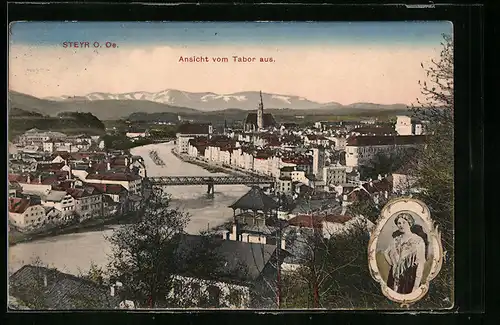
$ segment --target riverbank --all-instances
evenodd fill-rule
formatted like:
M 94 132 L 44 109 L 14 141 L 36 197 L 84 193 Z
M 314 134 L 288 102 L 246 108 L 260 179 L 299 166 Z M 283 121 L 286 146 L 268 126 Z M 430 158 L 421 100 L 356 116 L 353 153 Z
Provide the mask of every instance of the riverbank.
M 66 225 L 62 225 L 36 232 L 25 233 L 12 229 L 8 231 L 9 246 L 15 246 L 16 244 L 28 242 L 61 235 L 89 231 L 98 230 L 105 226 L 131 223 L 136 221 L 138 217 L 138 212 L 134 212 L 125 215 L 115 216 L 108 218 L 89 219 L 77 224 Z
M 212 173 L 225 173 L 230 175 L 239 176 L 243 176 L 266 177 L 270 177 L 268 176 L 262 175 L 244 170 L 228 166 L 223 166 L 216 164 L 208 162 L 199 158 L 194 158 L 184 154 L 178 154 L 174 147 L 171 152 L 176 157 L 182 161 L 191 164 L 198 166 Z

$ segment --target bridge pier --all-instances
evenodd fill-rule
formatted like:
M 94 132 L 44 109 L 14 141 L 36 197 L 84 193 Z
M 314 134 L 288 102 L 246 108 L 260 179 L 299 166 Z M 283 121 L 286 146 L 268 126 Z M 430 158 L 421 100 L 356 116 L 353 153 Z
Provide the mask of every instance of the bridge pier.
M 214 185 L 213 183 L 209 183 L 208 185 L 207 183 L 207 194 L 214 194 Z

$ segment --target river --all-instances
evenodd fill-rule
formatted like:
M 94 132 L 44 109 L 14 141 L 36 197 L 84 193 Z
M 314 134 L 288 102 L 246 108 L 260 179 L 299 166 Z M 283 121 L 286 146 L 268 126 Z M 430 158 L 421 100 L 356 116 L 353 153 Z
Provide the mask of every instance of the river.
M 102 266 L 107 263 L 110 247 L 104 235 L 110 235 L 117 226 L 110 226 L 101 230 L 83 231 L 77 233 L 57 236 L 15 245 L 8 250 L 8 268 L 11 272 L 16 270 L 23 265 L 31 263 L 35 258 L 39 258 L 43 263 L 57 268 L 61 271 L 74 274 L 78 274 L 80 270 L 87 270 L 91 262 Z M 243 185 L 235 185 L 215 186 L 214 198 L 207 197 L 205 184 L 198 186 L 173 186 L 166 189 L 172 196 L 172 206 L 179 207 L 191 215 L 191 219 L 186 231 L 192 234 L 196 234 L 203 230 L 222 224 L 232 218 L 232 211 L 228 206 L 250 189 Z M 131 154 L 142 156 L 145 161 L 148 176 L 196 176 L 219 175 L 224 174 L 213 174 L 198 166 L 183 162 L 172 154 L 173 143 L 165 143 L 142 146 L 131 150 Z M 149 150 L 156 150 L 161 159 L 165 162 L 165 166 L 157 166 L 149 156 Z

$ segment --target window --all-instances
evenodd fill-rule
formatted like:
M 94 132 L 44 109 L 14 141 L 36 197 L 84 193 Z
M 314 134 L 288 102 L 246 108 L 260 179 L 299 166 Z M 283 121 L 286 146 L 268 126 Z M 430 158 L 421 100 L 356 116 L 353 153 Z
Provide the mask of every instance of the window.
M 199 298 L 201 294 L 201 288 L 200 284 L 196 283 L 192 283 L 191 285 L 191 289 L 193 298 Z
M 220 303 L 221 290 L 217 287 L 212 285 L 207 288 L 208 296 L 208 307 L 219 307 Z
M 173 287 L 174 295 L 177 296 L 178 296 L 182 295 L 182 281 L 178 280 L 173 280 Z

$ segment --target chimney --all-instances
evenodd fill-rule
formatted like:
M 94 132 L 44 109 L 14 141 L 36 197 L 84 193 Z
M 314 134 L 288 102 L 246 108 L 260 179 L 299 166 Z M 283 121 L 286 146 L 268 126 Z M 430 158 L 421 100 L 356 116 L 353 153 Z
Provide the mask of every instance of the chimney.
M 30 184 L 31 182 L 31 176 L 32 175 L 28 174 L 27 179 L 27 183 Z
M 111 285 L 110 290 L 110 294 L 113 298 L 115 295 L 115 285 Z
M 128 162 L 129 164 L 128 160 L 127 156 L 126 158 L 125 156 L 125 167 L 128 167 Z
M 39 175 L 38 180 L 38 181 L 41 185 L 42 181 L 42 177 L 43 176 Z
M 44 287 L 47 287 L 48 285 L 47 275 L 44 275 L 43 282 L 44 280 Z
M 111 168 L 110 162 L 107 162 L 107 170 L 109 171 Z
M 233 223 L 232 232 L 233 237 L 234 235 L 235 240 L 238 240 L 238 232 L 239 228 L 237 223 L 235 223 L 237 222 Z

